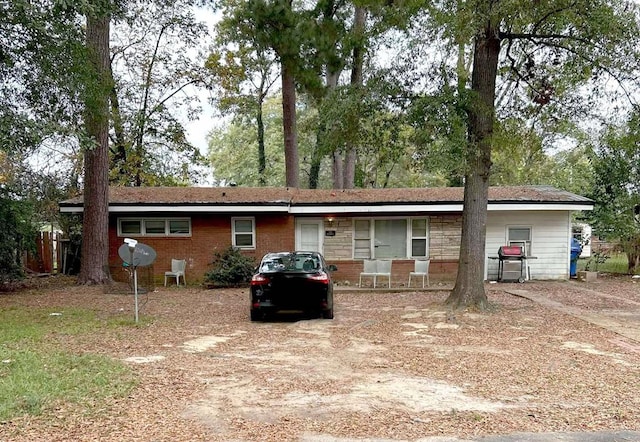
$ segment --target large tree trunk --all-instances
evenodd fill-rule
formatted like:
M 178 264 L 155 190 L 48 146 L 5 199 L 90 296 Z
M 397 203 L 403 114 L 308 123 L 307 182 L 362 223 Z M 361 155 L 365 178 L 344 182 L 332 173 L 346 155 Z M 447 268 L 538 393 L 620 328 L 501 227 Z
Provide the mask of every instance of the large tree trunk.
M 467 172 L 465 176 L 464 201 L 459 266 L 455 286 L 446 303 L 453 308 L 474 307 L 481 309 L 488 307 L 488 303 L 484 285 L 485 246 L 489 180 L 491 164 L 491 149 L 495 110 L 495 89 L 500 43 L 496 26 L 488 23 L 482 35 L 477 35 L 475 41 L 472 80 L 472 102 L 468 112 L 469 120 L 467 156 Z
M 321 116 L 320 121 L 321 121 L 316 132 L 316 141 L 314 149 L 312 153 L 309 171 L 309 189 L 315 189 L 318 187 L 320 179 L 320 173 L 322 160 L 326 155 L 329 150 L 327 141 L 326 140 L 327 129 L 326 124 Z M 331 67 L 327 66 L 328 71 L 326 78 L 326 94 L 318 99 L 318 108 L 322 110 L 322 101 L 336 89 L 339 81 L 340 71 L 331 71 Z
M 282 66 L 282 76 L 283 124 L 284 140 L 285 164 L 286 186 L 295 188 L 299 187 L 299 166 L 296 129 L 296 112 L 295 103 L 296 99 L 295 84 L 293 69 L 287 61 L 283 59 Z
M 319 185 L 321 165 L 324 151 L 322 144 L 324 141 L 324 137 L 326 132 L 325 125 L 321 122 L 316 131 L 316 142 L 312 153 L 309 167 L 308 188 L 311 189 L 317 189 Z
M 356 6 L 355 11 L 353 29 L 357 42 L 354 46 L 353 51 L 353 63 L 350 82 L 353 89 L 358 90 L 363 87 L 363 74 L 364 56 L 365 48 L 363 44 L 366 20 L 366 9 Z M 354 188 L 355 180 L 355 171 L 357 156 L 356 147 L 352 144 L 347 146 L 344 154 L 343 173 L 343 188 L 348 189 Z
M 628 261 L 628 274 L 636 274 L 637 269 L 640 265 L 640 235 L 632 235 L 627 241 L 623 241 L 623 249 L 626 253 Z
M 108 179 L 109 163 L 108 153 L 109 101 L 110 86 L 109 77 L 109 15 L 105 13 L 99 17 L 87 17 L 87 31 L 86 41 L 90 62 L 95 73 L 95 84 L 88 85 L 85 99 L 86 113 L 85 120 L 86 130 L 94 144 L 85 148 L 84 200 L 81 267 L 78 282 L 82 284 L 102 284 L 110 281 L 108 269 L 108 197 L 109 183 Z
M 333 153 L 333 164 L 332 168 L 333 178 L 333 189 L 344 189 L 343 161 L 340 150 L 335 150 Z
M 257 131 L 258 153 L 258 162 L 259 184 L 261 186 L 266 186 L 266 178 L 265 174 L 266 166 L 265 141 L 265 130 L 263 118 L 263 110 L 264 94 L 262 86 L 259 95 L 256 118 L 257 122 Z
M 109 71 L 109 80 L 112 86 L 110 90 L 110 106 L 114 129 L 114 145 L 110 150 L 112 154 L 111 159 L 110 170 L 117 171 L 117 176 L 113 177 L 112 181 L 120 184 L 124 183 L 128 183 L 127 164 L 127 151 L 125 131 L 122 119 L 118 94 L 116 88 L 111 65 Z

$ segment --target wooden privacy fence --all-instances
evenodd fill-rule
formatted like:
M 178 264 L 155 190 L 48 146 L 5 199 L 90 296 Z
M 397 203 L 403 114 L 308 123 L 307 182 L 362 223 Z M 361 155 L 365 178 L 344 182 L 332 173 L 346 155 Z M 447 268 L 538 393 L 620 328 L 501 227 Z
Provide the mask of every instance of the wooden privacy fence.
M 26 260 L 25 265 L 28 270 L 38 273 L 61 273 L 64 271 L 63 267 L 63 253 L 67 249 L 62 245 L 68 241 L 63 240 L 61 232 L 39 232 L 35 238 L 36 248 L 35 253 L 29 252 L 26 255 Z

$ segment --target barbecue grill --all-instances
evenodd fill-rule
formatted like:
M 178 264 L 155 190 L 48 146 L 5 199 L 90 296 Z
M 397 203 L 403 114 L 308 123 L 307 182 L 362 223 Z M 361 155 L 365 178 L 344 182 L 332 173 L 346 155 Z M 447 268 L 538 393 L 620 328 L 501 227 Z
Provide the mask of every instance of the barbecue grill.
M 498 252 L 499 265 L 498 272 L 498 281 L 503 282 L 524 282 L 526 278 L 526 262 L 527 258 L 524 252 L 524 247 L 518 246 L 500 246 Z

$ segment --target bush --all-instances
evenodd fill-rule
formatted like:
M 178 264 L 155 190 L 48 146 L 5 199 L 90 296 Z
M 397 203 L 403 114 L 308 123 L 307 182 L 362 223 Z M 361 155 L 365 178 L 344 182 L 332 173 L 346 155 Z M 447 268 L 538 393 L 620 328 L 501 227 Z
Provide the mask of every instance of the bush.
M 4 188 L 0 187 L 0 288 L 8 283 L 20 280 L 24 276 L 21 257 L 24 251 L 33 249 L 36 231 L 32 222 L 34 214 L 32 207 L 29 202 L 18 199 Z
M 252 259 L 244 255 L 237 249 L 231 247 L 221 252 L 215 253 L 213 262 L 211 263 L 212 269 L 205 274 L 205 282 L 214 284 L 220 286 L 235 286 L 245 284 L 249 282 L 253 273 L 255 268 L 255 264 Z

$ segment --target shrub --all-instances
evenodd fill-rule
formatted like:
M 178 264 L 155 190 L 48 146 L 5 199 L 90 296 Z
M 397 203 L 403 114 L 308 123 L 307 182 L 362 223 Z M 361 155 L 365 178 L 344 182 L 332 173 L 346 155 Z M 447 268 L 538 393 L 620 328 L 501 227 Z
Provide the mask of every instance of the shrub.
M 598 250 L 592 252 L 592 256 L 588 260 L 585 265 L 585 271 L 589 271 L 592 270 L 597 272 L 599 265 L 603 264 L 611 257 L 607 250 Z M 590 267 L 593 265 L 593 269 Z
M 24 251 L 33 249 L 36 231 L 32 222 L 34 214 L 31 204 L 27 201 L 20 200 L 5 189 L 0 186 L 0 289 L 8 283 L 20 280 L 24 276 L 21 257 Z
M 255 269 L 255 264 L 252 259 L 244 255 L 237 249 L 230 247 L 225 250 L 215 254 L 213 262 L 211 263 L 212 269 L 205 274 L 205 282 L 221 286 L 234 286 L 248 283 Z

